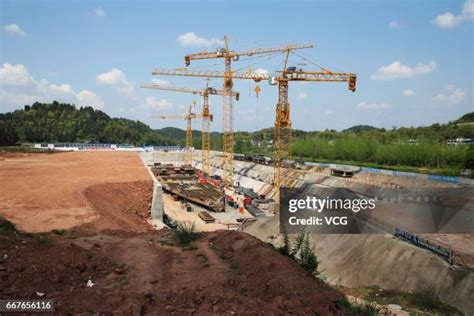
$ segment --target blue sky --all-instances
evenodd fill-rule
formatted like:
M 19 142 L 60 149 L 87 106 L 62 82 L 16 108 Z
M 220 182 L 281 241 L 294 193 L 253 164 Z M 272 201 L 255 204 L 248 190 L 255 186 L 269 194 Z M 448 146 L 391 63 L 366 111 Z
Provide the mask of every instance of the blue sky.
M 306 130 L 343 129 L 356 124 L 367 124 L 380 127 L 429 125 L 435 122 L 448 122 L 473 109 L 474 64 L 473 59 L 474 1 L 468 1 L 262 1 L 201 1 L 185 2 L 113 1 L 0 1 L 0 112 L 7 112 L 37 101 L 58 100 L 100 108 L 111 116 L 142 120 L 154 128 L 168 126 L 185 127 L 185 122 L 152 120 L 149 115 L 160 113 L 183 113 L 194 98 L 200 104 L 200 98 L 189 94 L 143 89 L 138 86 L 158 79 L 174 85 L 196 88 L 205 87 L 205 80 L 198 78 L 152 77 L 152 67 L 169 68 L 184 67 L 184 54 L 215 49 L 225 34 L 229 35 L 231 49 L 239 50 L 293 43 L 297 44 L 310 43 L 316 47 L 299 52 L 316 64 L 335 71 L 355 72 L 358 76 L 358 85 L 356 93 L 349 92 L 345 83 L 290 83 L 293 128 Z M 239 81 L 234 86 L 241 94 L 241 100 L 235 103 L 235 130 L 253 130 L 273 125 L 277 88 L 264 82 L 258 84 L 262 90 L 258 99 L 253 92 L 256 83 Z M 234 62 L 233 68 L 274 71 L 282 68 L 283 59 L 278 56 L 269 60 L 263 58 Z M 216 115 L 212 130 L 222 130 L 222 97 L 211 97 L 211 111 Z M 194 61 L 191 66 L 222 70 L 223 60 Z M 293 55 L 289 64 L 305 63 L 304 69 L 317 70 L 313 65 Z M 210 86 L 222 87 L 222 80 L 211 80 Z

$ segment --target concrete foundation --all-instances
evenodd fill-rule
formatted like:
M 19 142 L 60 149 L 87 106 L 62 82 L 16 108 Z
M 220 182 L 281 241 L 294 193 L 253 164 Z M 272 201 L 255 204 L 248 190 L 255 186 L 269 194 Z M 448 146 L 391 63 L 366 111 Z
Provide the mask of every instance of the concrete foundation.
M 163 198 L 162 196 L 163 192 L 161 184 L 155 179 L 154 178 L 153 191 L 153 196 L 151 210 L 151 219 L 154 220 L 158 220 L 162 221 L 163 219 Z
M 153 193 L 151 209 L 151 219 L 153 226 L 159 229 L 165 226 L 162 222 L 163 222 L 163 193 L 162 186 L 156 178 L 151 171 L 150 166 L 154 165 L 153 153 L 145 152 L 139 154 L 142 160 L 153 181 Z

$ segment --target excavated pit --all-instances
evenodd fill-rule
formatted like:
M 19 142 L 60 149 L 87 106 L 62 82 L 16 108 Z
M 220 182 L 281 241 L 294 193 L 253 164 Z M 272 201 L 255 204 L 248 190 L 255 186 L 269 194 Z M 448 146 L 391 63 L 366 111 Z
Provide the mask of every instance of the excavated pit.
M 322 276 L 332 283 L 350 287 L 379 286 L 383 288 L 404 291 L 428 291 L 436 295 L 442 300 L 467 313 L 474 313 L 474 302 L 465 298 L 474 296 L 474 274 L 471 269 L 474 265 L 473 234 L 431 234 L 422 236 L 434 243 L 453 250 L 456 254 L 457 268 L 453 269 L 446 260 L 431 251 L 412 245 L 389 234 L 381 235 L 311 235 L 311 241 L 321 263 Z M 469 211 L 473 211 L 472 185 L 458 184 L 423 179 L 362 172 L 356 174 L 351 178 L 332 177 L 329 170 L 316 167 L 306 167 L 305 170 L 290 170 L 290 177 L 292 186 L 310 185 L 317 189 L 321 187 L 342 188 L 364 195 L 390 195 L 393 189 L 427 188 L 434 189 L 460 189 L 458 197 Z M 272 166 L 240 161 L 235 161 L 235 172 L 234 181 L 270 198 L 275 196 L 275 191 L 272 185 L 273 177 L 273 170 Z M 247 226 L 246 231 L 262 240 L 279 245 L 282 241 L 279 235 L 279 222 L 277 217 L 266 216 Z M 218 152 L 211 153 L 211 173 L 221 175 L 223 162 Z M 196 168 L 201 169 L 200 154 L 194 156 Z M 380 216 L 389 221 L 386 217 L 387 213 Z M 392 221 L 397 221 L 395 216 Z

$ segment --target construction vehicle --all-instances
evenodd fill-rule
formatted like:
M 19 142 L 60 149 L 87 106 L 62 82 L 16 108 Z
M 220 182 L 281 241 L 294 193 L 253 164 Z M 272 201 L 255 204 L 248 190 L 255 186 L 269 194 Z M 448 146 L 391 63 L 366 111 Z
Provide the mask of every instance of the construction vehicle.
M 204 116 L 201 114 L 197 114 L 194 109 L 195 107 L 195 101 L 189 108 L 188 113 L 179 115 L 152 115 L 151 118 L 166 119 L 183 119 L 187 121 L 186 135 L 186 139 L 185 156 L 184 158 L 185 164 L 191 166 L 192 164 L 192 150 L 193 146 L 192 141 L 192 120 L 197 118 L 201 118 Z M 212 121 L 213 117 L 212 114 L 208 114 L 209 119 Z
M 210 113 L 209 104 L 209 95 L 224 95 L 224 91 L 207 86 L 203 89 L 194 89 L 190 88 L 178 87 L 168 85 L 150 84 L 148 85 L 142 85 L 141 88 L 145 88 L 179 92 L 196 94 L 203 97 L 202 114 L 202 135 L 201 158 L 202 166 L 205 173 L 209 175 L 211 171 L 210 163 L 209 159 L 210 159 L 211 142 L 210 135 L 210 122 L 214 119 Z M 231 94 L 238 102 L 239 98 L 239 93 L 232 91 Z

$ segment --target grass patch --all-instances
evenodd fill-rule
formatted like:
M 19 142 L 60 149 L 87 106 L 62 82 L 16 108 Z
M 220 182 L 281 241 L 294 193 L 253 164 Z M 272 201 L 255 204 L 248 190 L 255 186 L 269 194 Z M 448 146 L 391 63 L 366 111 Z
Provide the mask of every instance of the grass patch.
M 221 260 L 226 260 L 230 258 L 223 252 L 219 252 L 219 253 L 218 255 Z
M 395 171 L 406 172 L 410 172 L 423 174 L 427 174 L 449 176 L 459 176 L 462 169 L 465 169 L 460 166 L 443 166 L 439 168 L 429 167 L 417 167 L 402 165 L 376 164 L 378 163 L 365 162 L 350 160 L 341 160 L 333 159 L 335 160 L 321 159 L 314 159 L 306 157 L 294 157 L 300 160 L 306 162 L 328 163 L 337 164 L 342 164 L 363 167 L 381 169 Z
M 188 244 L 188 245 L 182 247 L 183 251 L 190 251 L 199 249 L 196 247 L 198 246 Z
M 208 261 L 209 259 L 206 255 L 202 253 L 199 253 L 195 256 L 198 258 L 199 258 L 203 267 L 206 268 L 210 266 Z
M 441 302 L 437 296 L 429 292 L 415 292 L 411 293 L 392 290 L 381 290 L 377 288 L 367 292 L 366 296 L 367 300 L 374 301 L 380 304 L 398 304 L 408 310 L 413 309 L 414 311 L 422 311 L 435 314 L 450 315 L 463 315 L 459 310 L 445 303 Z
M 373 287 L 366 287 L 354 290 L 357 292 L 356 296 L 359 296 L 368 301 L 376 303 L 380 305 L 396 304 L 402 306 L 403 309 L 414 314 L 422 315 L 424 314 L 429 315 L 433 314 L 438 315 L 463 315 L 463 313 L 454 307 L 440 301 L 438 297 L 434 294 L 429 292 L 405 292 L 393 290 L 385 290 L 375 286 Z
M 237 273 L 239 268 L 238 262 L 234 259 L 233 258 L 230 264 L 230 267 L 234 273 Z
M 179 223 L 175 229 L 173 231 L 173 236 L 176 241 L 181 247 L 185 247 L 189 245 L 192 241 L 196 240 L 200 237 L 200 233 L 195 231 L 195 227 L 194 223 L 190 224 L 184 223 Z
M 176 263 L 178 264 L 182 264 L 183 262 L 183 257 L 178 255 L 177 257 L 176 255 Z
M 363 305 L 359 305 L 353 304 L 345 297 L 343 297 L 345 298 L 338 302 L 339 307 L 340 307 L 346 312 L 350 315 L 359 316 L 375 316 L 379 315 L 379 309 L 372 303 L 368 303 Z
M 166 239 L 160 239 L 159 242 L 161 246 L 172 246 L 173 244 L 172 242 Z
M 76 237 L 73 231 L 69 230 L 59 229 L 55 229 L 50 232 L 51 234 L 60 236 L 64 237 L 68 239 L 75 239 Z
M 63 229 L 53 229 L 51 232 L 51 233 L 56 235 L 63 236 L 67 233 L 67 231 Z
M 50 154 L 55 153 L 58 151 L 53 151 L 46 149 L 42 149 L 36 148 L 32 146 L 4 146 L 0 147 L 0 152 L 4 152 L 21 153 L 43 153 Z
M 16 229 L 15 225 L 6 219 L 2 217 L 0 217 L 0 235 L 13 235 L 18 234 L 18 230 Z
M 108 290 L 122 287 L 128 284 L 129 281 L 127 276 L 121 275 L 123 276 L 118 276 L 113 282 L 103 287 L 104 290 Z
M 72 239 L 76 238 L 73 231 L 65 230 L 53 230 L 49 232 L 38 233 L 24 232 L 17 230 L 16 226 L 5 218 L 0 217 L 0 235 L 7 236 L 12 236 L 16 238 L 25 238 L 29 239 L 36 240 L 40 245 L 45 246 L 53 244 L 54 240 L 54 236 L 60 236 L 68 239 Z
M 53 239 L 52 239 L 50 234 L 48 233 L 39 233 L 41 234 L 36 234 L 35 236 L 39 244 L 39 245 L 44 246 L 48 246 L 53 244 Z

